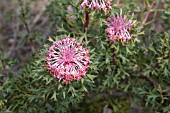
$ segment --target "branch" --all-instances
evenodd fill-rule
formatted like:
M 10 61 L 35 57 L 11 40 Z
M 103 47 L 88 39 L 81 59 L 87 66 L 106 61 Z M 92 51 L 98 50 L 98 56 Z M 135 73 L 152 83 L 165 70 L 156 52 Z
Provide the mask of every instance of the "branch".
M 149 75 L 145 75 L 142 73 L 140 73 L 140 76 L 143 76 L 150 82 L 155 86 L 159 88 L 161 92 L 164 96 L 170 97 L 170 91 L 164 91 L 163 93 L 163 90 L 167 90 L 165 89 L 162 90 L 161 85 L 155 80 L 150 76 Z M 167 85 L 167 87 L 168 87 L 168 86 Z
M 25 19 L 25 14 L 24 9 L 22 5 L 22 1 L 20 0 L 18 0 L 19 4 L 21 7 L 21 18 L 24 24 L 25 28 L 27 32 L 28 37 L 30 34 L 30 30 L 27 23 Z M 35 45 L 32 38 L 29 39 L 31 45 L 34 49 L 36 51 Z
M 150 14 L 150 12 L 154 5 L 155 1 L 156 0 L 154 0 L 151 5 L 151 6 L 144 19 L 142 23 L 142 26 L 139 30 L 139 32 L 142 30 Z
M 92 100 L 96 97 L 96 95 L 100 96 L 101 98 L 99 99 L 104 100 L 105 100 L 113 96 L 116 97 L 125 97 L 129 96 L 129 93 L 125 92 L 122 92 L 114 90 L 112 92 L 108 92 L 107 90 L 103 92 L 99 92 L 95 94 L 96 93 L 90 93 L 92 92 L 87 93 L 87 97 Z
M 115 67 L 116 70 L 118 66 L 115 58 L 115 48 L 113 48 L 112 51 L 112 55 L 113 63 Z
M 86 14 L 85 17 L 84 30 L 84 32 L 86 32 L 88 27 L 90 18 L 89 15 L 89 11 L 86 10 L 85 13 Z
M 143 71 L 140 71 L 139 74 L 140 76 L 144 76 L 145 77 L 152 83 L 156 86 L 160 85 L 157 83 L 157 81 L 156 81 L 152 78 L 150 77 L 152 76 L 146 75 L 145 76 Z M 155 68 L 159 66 L 161 64 L 157 62 L 157 63 L 152 64 L 151 67 L 152 68 L 154 69 Z M 169 56 L 168 56 L 164 57 L 162 58 L 165 59 L 169 58 Z M 146 68 L 143 70 L 149 70 L 151 68 Z
M 156 80 L 154 80 L 151 76 L 147 75 L 143 75 L 145 74 L 142 72 L 140 72 L 139 75 L 144 77 L 150 82 L 157 87 L 158 87 L 159 84 L 158 84 Z

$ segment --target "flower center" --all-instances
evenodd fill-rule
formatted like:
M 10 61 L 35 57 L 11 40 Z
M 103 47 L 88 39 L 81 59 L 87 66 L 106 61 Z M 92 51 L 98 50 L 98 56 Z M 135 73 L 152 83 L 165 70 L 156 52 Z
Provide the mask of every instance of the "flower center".
M 121 25 L 117 25 L 115 28 L 117 32 L 118 31 L 122 29 L 122 26 Z
M 66 50 L 62 52 L 62 58 L 65 63 L 68 63 L 73 62 L 74 55 L 74 51 L 72 50 Z

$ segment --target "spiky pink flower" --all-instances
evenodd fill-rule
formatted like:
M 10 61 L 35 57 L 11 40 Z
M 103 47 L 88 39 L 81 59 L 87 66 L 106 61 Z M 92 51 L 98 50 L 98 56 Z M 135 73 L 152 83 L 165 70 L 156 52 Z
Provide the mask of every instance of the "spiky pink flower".
M 115 42 L 117 40 L 121 40 L 123 44 L 124 43 L 126 42 L 126 41 L 131 39 L 132 38 L 129 32 L 129 29 L 130 31 L 132 27 L 135 26 L 135 21 L 129 20 L 127 19 L 127 15 L 121 16 L 123 15 L 119 15 L 115 16 L 109 17 L 107 19 L 107 23 L 105 24 L 109 27 L 106 30 L 107 35 L 109 38 L 111 42 Z
M 111 4 L 112 0 L 85 0 L 81 3 L 80 7 L 82 8 L 86 8 L 86 7 L 90 10 L 95 10 L 93 9 L 101 10 L 101 9 L 105 11 L 106 12 L 109 10 L 107 9 L 111 9 Z
M 47 62 L 47 68 L 53 75 L 55 77 L 59 79 L 59 81 L 62 80 L 66 83 L 68 83 L 74 80 L 80 80 L 84 75 L 85 77 L 86 72 L 89 67 L 90 60 L 88 50 L 87 50 L 80 45 L 80 43 L 77 43 L 75 39 L 66 37 L 61 40 L 54 43 L 50 48 L 48 52 L 46 60 Z

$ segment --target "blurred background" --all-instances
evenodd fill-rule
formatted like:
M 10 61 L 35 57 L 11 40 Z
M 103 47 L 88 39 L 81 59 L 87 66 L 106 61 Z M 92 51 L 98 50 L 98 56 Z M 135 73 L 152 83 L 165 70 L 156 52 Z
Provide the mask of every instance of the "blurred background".
M 45 10 L 47 5 L 50 3 L 50 0 L 4 0 L 0 0 L 0 50 L 5 56 L 11 60 L 17 59 L 19 63 L 14 67 L 10 70 L 14 73 L 17 73 L 18 68 L 23 65 L 24 65 L 32 51 L 33 54 L 34 52 L 32 48 L 31 49 L 29 38 L 33 39 L 34 41 L 34 45 L 38 47 L 40 45 L 44 43 L 49 35 L 52 33 L 52 29 L 55 29 L 49 21 L 49 17 Z M 3 70 L 3 74 L 4 73 L 8 70 Z M 24 11 L 24 15 L 22 14 Z M 28 37 L 27 39 L 24 37 Z

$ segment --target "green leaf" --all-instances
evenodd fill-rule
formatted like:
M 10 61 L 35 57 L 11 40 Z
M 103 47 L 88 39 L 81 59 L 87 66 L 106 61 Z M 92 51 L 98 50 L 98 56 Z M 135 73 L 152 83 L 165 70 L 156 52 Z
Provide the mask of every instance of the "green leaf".
M 91 79 L 89 80 L 92 80 L 93 82 L 93 80 L 96 76 L 95 75 L 87 74 L 87 77 Z
M 131 56 L 132 54 L 132 52 L 128 49 L 130 48 L 126 47 L 126 52 L 130 54 Z
M 63 87 L 62 86 L 60 83 L 58 86 L 58 90 Z
M 82 45 L 83 39 L 87 40 L 87 36 L 85 32 L 79 39 L 79 41 Z
M 64 90 L 63 93 L 63 97 L 65 100 L 66 95 Z
M 51 42 L 56 42 L 50 37 L 47 39 Z
M 170 72 L 169 71 L 167 68 L 166 66 L 163 72 L 165 76 L 168 76 Z
M 54 95 L 50 98 L 55 100 L 53 101 L 57 101 L 56 94 L 57 96 L 56 91 L 54 91 L 53 94 Z
M 82 87 L 85 92 L 88 92 L 87 88 L 84 86 Z

